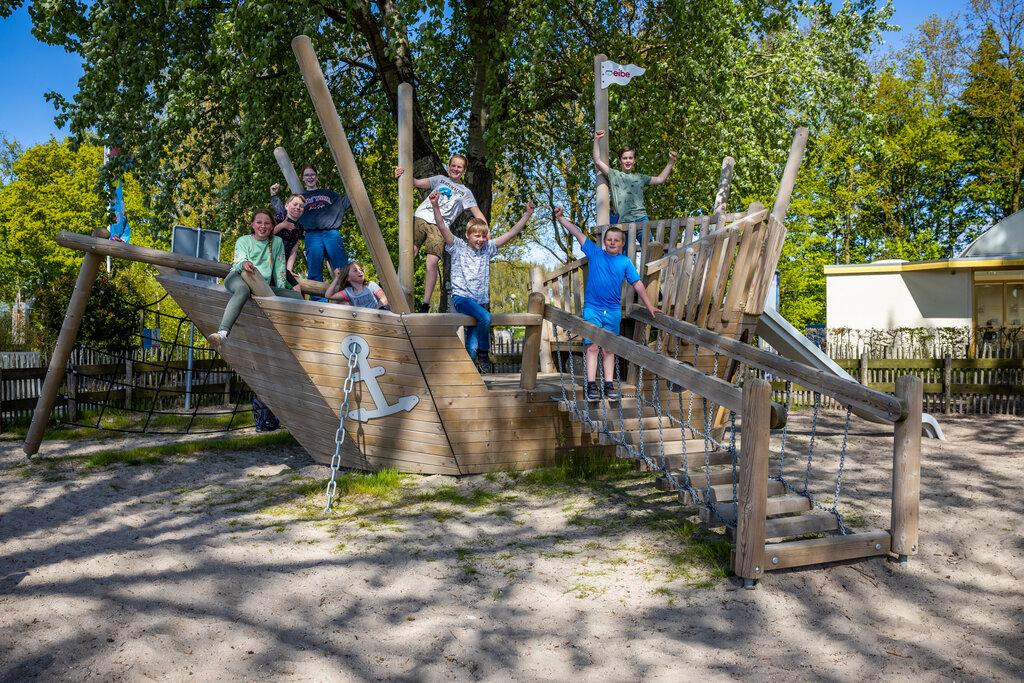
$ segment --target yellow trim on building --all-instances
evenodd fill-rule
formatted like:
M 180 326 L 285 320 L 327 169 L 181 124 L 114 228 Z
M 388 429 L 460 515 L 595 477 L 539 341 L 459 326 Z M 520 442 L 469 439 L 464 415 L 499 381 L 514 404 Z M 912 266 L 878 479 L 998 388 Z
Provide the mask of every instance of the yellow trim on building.
M 1024 268 L 1024 258 L 994 258 L 992 259 L 947 259 L 915 262 L 876 264 L 826 265 L 823 270 L 826 275 L 853 274 L 859 275 L 938 270 L 967 270 L 1001 268 Z

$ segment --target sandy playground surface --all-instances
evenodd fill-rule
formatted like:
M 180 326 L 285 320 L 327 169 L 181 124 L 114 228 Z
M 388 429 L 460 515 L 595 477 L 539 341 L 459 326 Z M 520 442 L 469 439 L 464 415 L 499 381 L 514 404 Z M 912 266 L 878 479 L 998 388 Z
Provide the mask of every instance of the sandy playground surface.
M 485 477 L 410 477 L 384 497 L 350 494 L 331 513 L 322 514 L 325 469 L 294 445 L 162 457 L 157 463 L 92 467 L 64 456 L 157 443 L 161 438 L 46 443 L 39 463 L 24 466 L 19 440 L 0 444 L 0 681 L 49 680 L 584 680 L 818 679 L 1021 680 L 1024 676 L 1024 511 L 1024 421 L 1011 417 L 939 418 L 949 440 L 923 442 L 921 553 L 904 569 L 880 558 L 771 573 L 749 592 L 694 548 L 721 547 L 708 532 L 685 540 L 687 511 L 651 485 L 651 475 L 628 473 L 597 482 L 549 485 L 504 474 Z M 854 420 L 845 477 L 851 498 L 888 489 L 892 432 Z M 888 527 L 887 502 L 858 504 L 849 515 L 870 528 Z M 839 444 L 839 419 L 830 416 L 819 443 Z M 806 413 L 793 414 L 794 430 L 810 423 Z

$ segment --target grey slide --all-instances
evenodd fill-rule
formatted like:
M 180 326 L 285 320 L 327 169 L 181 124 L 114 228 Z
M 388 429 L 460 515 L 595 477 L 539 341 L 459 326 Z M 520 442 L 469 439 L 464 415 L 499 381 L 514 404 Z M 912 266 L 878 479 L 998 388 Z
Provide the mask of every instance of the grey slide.
M 769 344 L 783 357 L 800 362 L 811 367 L 851 381 L 857 381 L 779 314 L 774 308 L 766 307 L 759 319 L 756 330 L 757 335 Z M 929 438 L 945 439 L 940 426 L 931 414 L 922 414 L 922 435 Z M 885 421 L 872 415 L 853 409 L 855 414 L 865 420 L 876 423 L 886 423 Z

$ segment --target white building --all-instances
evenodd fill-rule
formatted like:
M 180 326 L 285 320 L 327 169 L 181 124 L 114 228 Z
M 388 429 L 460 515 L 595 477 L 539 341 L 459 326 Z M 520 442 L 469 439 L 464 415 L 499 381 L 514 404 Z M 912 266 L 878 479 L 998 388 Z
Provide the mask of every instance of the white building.
M 954 258 L 919 262 L 896 260 L 879 261 L 870 264 L 825 266 L 827 301 L 827 324 L 828 328 L 885 329 L 913 327 L 971 326 L 976 330 L 980 328 L 1020 328 L 1024 319 L 1024 211 L 1019 211 L 994 225 Z

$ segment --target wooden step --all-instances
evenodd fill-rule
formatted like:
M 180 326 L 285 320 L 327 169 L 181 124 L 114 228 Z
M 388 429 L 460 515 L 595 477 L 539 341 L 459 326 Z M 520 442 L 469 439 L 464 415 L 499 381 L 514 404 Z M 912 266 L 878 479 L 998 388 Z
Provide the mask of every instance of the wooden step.
M 734 495 L 733 486 L 731 482 L 717 485 L 710 486 L 710 503 L 720 503 L 729 502 L 734 500 Z M 771 497 L 783 495 L 786 491 L 785 485 L 781 482 L 770 479 L 767 483 L 767 494 L 771 501 Z M 709 490 L 707 486 L 700 486 L 694 485 L 694 488 L 702 492 Z M 696 483 L 700 483 L 699 478 Z
M 711 486 L 718 485 L 731 484 L 733 477 L 732 468 L 713 470 L 709 475 L 705 475 L 703 471 L 693 472 L 692 470 L 690 474 L 691 480 L 691 485 L 707 486 L 709 478 Z M 677 490 L 666 476 L 662 475 L 657 478 L 654 485 L 660 490 L 668 492 Z M 677 482 L 683 482 L 683 471 L 676 469 L 671 472 Z
M 891 537 L 888 531 L 874 531 L 863 533 L 769 544 L 765 546 L 764 564 L 766 570 L 773 570 L 889 554 L 891 546 Z
M 680 469 L 683 465 L 683 451 L 684 441 L 667 441 L 662 444 L 653 444 L 645 443 L 642 452 L 657 465 L 660 465 L 663 452 L 668 469 Z M 687 465 L 691 473 L 697 469 L 704 467 L 706 460 L 711 465 L 728 465 L 732 463 L 732 454 L 727 451 L 710 451 L 705 458 L 702 439 L 694 448 L 693 442 L 686 442 Z M 637 451 L 635 455 L 628 447 L 620 445 L 616 449 L 619 457 L 630 458 L 635 458 L 641 463 L 645 463 L 639 455 L 641 451 L 639 445 L 631 447 Z
M 812 505 L 809 499 L 800 495 L 792 494 L 783 496 L 771 497 L 767 498 L 766 516 L 771 516 L 810 510 Z M 733 503 L 722 503 L 714 506 L 718 514 L 714 514 L 711 509 L 704 507 L 699 511 L 701 522 L 713 526 L 722 525 L 722 520 L 735 521 L 735 509 Z
M 839 529 L 838 519 L 831 513 L 823 511 L 816 511 L 805 514 L 794 516 L 773 518 L 766 521 L 766 539 L 779 539 L 799 536 L 803 534 L 829 532 Z M 728 540 L 734 541 L 732 528 L 726 528 L 726 536 Z
M 656 415 L 646 416 L 641 419 L 637 418 L 634 411 L 632 415 L 626 413 L 621 421 L 617 410 L 609 411 L 607 419 L 598 419 L 601 415 L 591 417 L 599 430 L 605 430 L 614 432 L 621 431 L 621 425 L 625 425 L 625 431 L 635 431 L 641 429 L 652 430 L 656 433 L 659 427 L 658 421 L 659 419 Z M 662 417 L 661 427 L 664 433 L 674 432 L 677 439 L 680 434 L 680 425 L 666 417 Z M 687 438 L 693 439 L 695 437 L 691 430 L 686 429 Z M 589 424 L 583 429 L 594 429 Z

